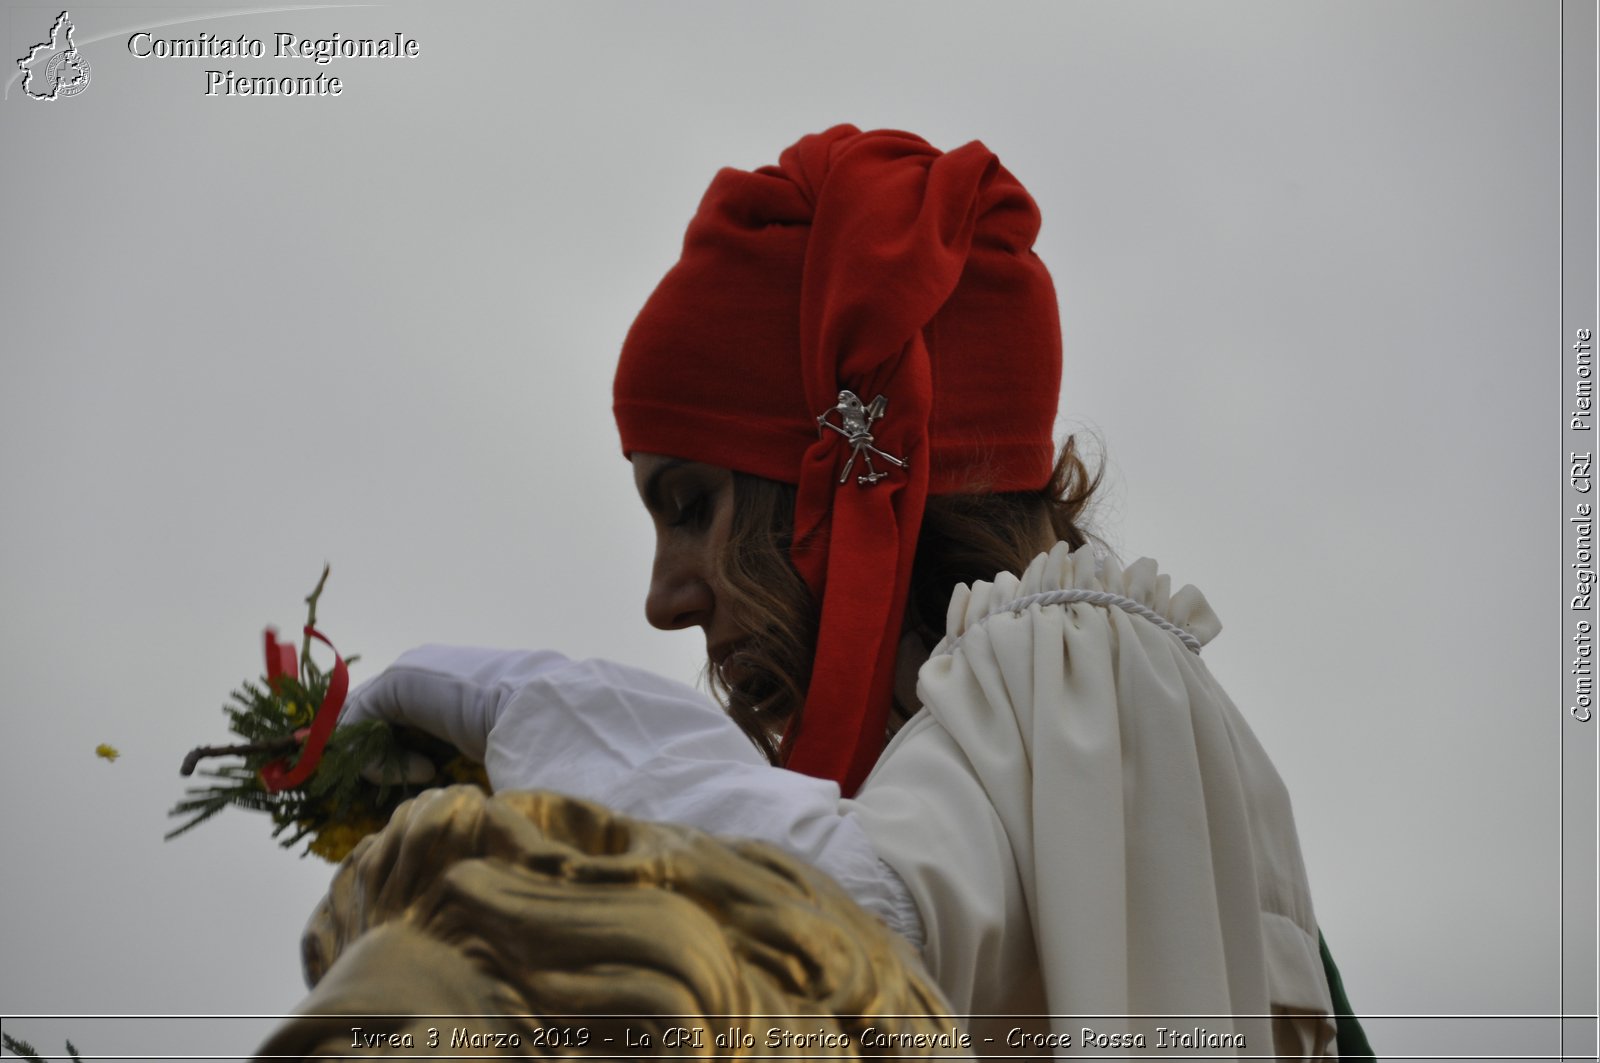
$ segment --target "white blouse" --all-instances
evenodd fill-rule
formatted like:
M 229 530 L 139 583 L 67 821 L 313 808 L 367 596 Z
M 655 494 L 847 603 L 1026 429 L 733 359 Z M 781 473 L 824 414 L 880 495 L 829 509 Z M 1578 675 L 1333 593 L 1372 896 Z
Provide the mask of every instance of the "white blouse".
M 968 1015 L 976 1052 L 1015 1052 L 1017 1036 L 1081 1053 L 1085 1028 L 1125 1048 L 1138 1036 L 1152 1052 L 1188 1036 L 1205 1055 L 1332 1055 L 1334 1027 L 1307 882 L 1286 790 L 1248 726 L 1197 656 L 1221 626 L 1197 589 L 1177 592 L 1148 558 L 1127 567 L 1060 544 L 1022 574 L 956 589 L 944 637 L 917 676 L 922 710 L 894 737 L 856 798 L 842 801 L 836 784 L 771 767 L 721 708 L 692 688 L 607 661 L 570 661 L 556 654 L 429 646 L 413 651 L 350 695 L 345 721 L 377 717 L 426 729 L 484 762 L 495 790 L 546 789 L 600 802 L 625 814 L 775 843 L 833 876 L 859 903 L 916 944 L 956 1015 Z

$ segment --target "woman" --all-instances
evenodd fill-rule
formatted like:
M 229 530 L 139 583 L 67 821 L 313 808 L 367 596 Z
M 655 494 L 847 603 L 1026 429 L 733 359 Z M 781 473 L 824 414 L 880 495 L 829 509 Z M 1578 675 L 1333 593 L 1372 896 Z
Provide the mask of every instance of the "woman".
M 776 166 L 718 174 L 688 228 L 682 256 L 642 309 L 622 350 L 615 386 L 615 417 L 658 542 L 646 614 L 660 628 L 701 627 L 726 715 L 684 688 L 608 663 L 433 647 L 414 652 L 353 697 L 350 713 L 422 725 L 484 760 L 496 789 L 543 788 L 601 800 L 625 813 L 775 842 L 812 861 L 918 947 L 956 1012 L 968 1013 L 977 1050 L 1117 1048 L 1306 1056 L 1334 1054 L 1333 1008 L 1287 794 L 1249 729 L 1197 656 L 1221 626 L 1193 587 L 1176 593 L 1148 559 L 1126 568 L 1092 555 L 1078 521 L 1095 485 L 1070 444 L 1056 458 L 1052 440 L 1062 364 L 1058 312 L 1049 274 L 1031 249 L 1040 219 L 1030 196 L 979 142 L 943 154 L 913 135 L 839 126 L 790 146 Z

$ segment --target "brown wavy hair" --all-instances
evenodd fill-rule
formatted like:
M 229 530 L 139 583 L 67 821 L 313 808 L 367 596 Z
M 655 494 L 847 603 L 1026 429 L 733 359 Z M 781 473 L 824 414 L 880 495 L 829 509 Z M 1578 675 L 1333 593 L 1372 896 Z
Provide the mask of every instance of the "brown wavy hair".
M 734 474 L 734 513 L 728 542 L 717 560 L 721 605 L 736 610 L 749 634 L 709 678 L 712 689 L 732 717 L 773 764 L 783 763 L 782 737 L 804 704 L 816 642 L 819 608 L 789 557 L 794 525 L 795 487 L 738 472 Z M 1048 485 L 1034 492 L 988 493 L 977 483 L 964 493 L 928 497 L 914 561 L 905 626 L 930 649 L 942 635 L 950 594 L 956 585 L 990 579 L 1003 570 L 1018 575 L 1050 543 L 1063 540 L 1076 550 L 1095 538 L 1085 529 L 1085 517 L 1105 472 L 1101 462 L 1091 471 L 1072 436 L 1061 447 Z

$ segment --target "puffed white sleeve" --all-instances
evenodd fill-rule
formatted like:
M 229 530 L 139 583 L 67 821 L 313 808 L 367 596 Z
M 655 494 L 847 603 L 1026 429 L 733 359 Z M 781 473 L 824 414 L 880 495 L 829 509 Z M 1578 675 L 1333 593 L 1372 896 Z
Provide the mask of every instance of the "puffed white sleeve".
M 894 738 L 850 807 L 878 849 L 905 882 L 919 910 L 924 937 L 922 957 L 957 1014 L 1040 1014 L 1047 1011 L 1028 903 L 1008 829 L 980 775 L 952 735 L 932 713 L 921 712 L 908 722 Z M 975 1037 L 989 1032 L 980 1020 L 972 1024 Z
M 638 669 L 599 659 L 572 661 L 558 654 L 430 645 L 406 653 L 389 669 L 352 692 L 344 720 L 380 718 L 421 728 L 482 759 L 495 790 L 549 790 L 601 803 L 628 816 L 687 825 L 713 834 L 758 839 L 790 852 L 830 875 L 859 904 L 921 949 L 922 934 L 915 906 L 898 876 L 879 856 L 834 783 L 771 766 L 723 709 L 692 688 Z
M 1198 650 L 1221 627 L 1197 590 L 1170 591 L 1170 583 L 1147 558 L 1124 568 L 1061 545 L 1016 576 L 959 589 L 952 600 L 946 636 L 917 677 L 924 712 L 891 744 L 853 804 L 881 856 L 898 870 L 921 910 L 928 967 L 958 1012 L 1049 1012 L 1057 1038 L 1080 1036 L 1072 1016 L 1112 1037 L 1160 1039 L 1159 1017 L 1206 1016 L 1205 1047 L 1221 1056 L 1333 1054 L 1331 1000 L 1318 953 L 1317 928 L 1286 789 L 1248 726 L 1198 657 Z

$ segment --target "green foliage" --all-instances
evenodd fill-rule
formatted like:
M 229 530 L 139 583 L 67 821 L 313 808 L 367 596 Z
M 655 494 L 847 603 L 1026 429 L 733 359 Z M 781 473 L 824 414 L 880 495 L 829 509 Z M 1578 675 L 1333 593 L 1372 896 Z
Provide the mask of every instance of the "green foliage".
M 48 1063 L 31 1044 L 6 1034 L 0 1033 L 0 1044 L 15 1055 L 35 1063 Z M 67 1040 L 66 1045 L 67 1052 L 74 1063 L 82 1063 L 80 1056 L 71 1041 Z
M 330 677 L 309 658 L 310 637 L 299 655 L 299 674 L 243 682 L 223 707 L 230 730 L 242 743 L 196 751 L 205 755 L 234 755 L 242 759 L 198 773 L 207 783 L 189 788 L 168 814 L 185 820 L 164 836 L 170 841 L 231 806 L 269 814 L 273 824 L 272 836 L 287 848 L 334 825 L 382 826 L 401 802 L 426 786 L 369 782 L 362 769 L 372 768 L 379 779 L 397 779 L 412 752 L 421 752 L 439 769 L 455 769 L 459 754 L 447 744 L 413 729 L 393 728 L 381 721 L 366 721 L 333 730 L 314 772 L 301 786 L 270 792 L 262 782 L 260 771 L 275 761 L 296 759 L 300 747 L 295 733 L 310 726 L 327 693 Z M 327 576 L 327 570 L 310 596 L 307 627 L 315 625 L 316 604 Z M 306 849 L 333 858 L 330 852 L 312 842 Z M 440 771 L 439 782 L 455 781 Z
M 357 821 L 385 822 L 401 802 L 419 792 L 424 786 L 370 782 L 361 769 L 371 765 L 380 779 L 397 778 L 411 751 L 424 753 L 440 768 L 457 756 L 453 748 L 418 731 L 395 728 L 374 719 L 334 730 L 315 772 L 301 786 L 270 793 L 261 781 L 260 770 L 286 754 L 269 749 L 240 753 L 242 760 L 197 773 L 209 783 L 189 788 L 168 814 L 186 820 L 165 835 L 170 841 L 231 806 L 269 814 L 273 823 L 272 836 L 289 848 L 330 823 Z M 227 707 L 231 731 L 247 744 L 267 745 L 291 738 L 306 722 L 284 705 L 313 696 L 320 705 L 322 690 L 316 685 L 278 683 L 284 694 L 271 693 L 250 682 L 234 694 L 234 704 Z

